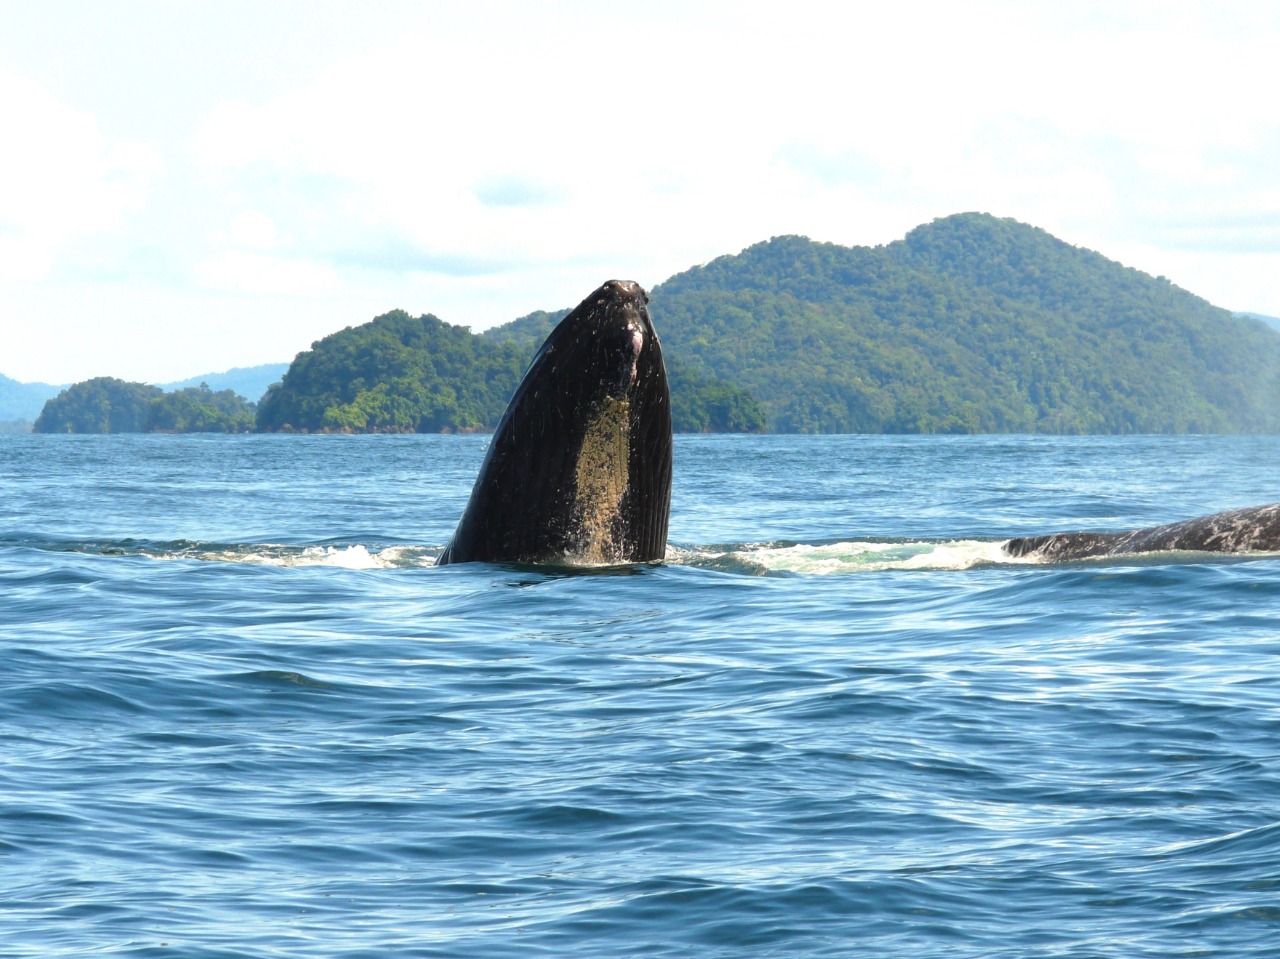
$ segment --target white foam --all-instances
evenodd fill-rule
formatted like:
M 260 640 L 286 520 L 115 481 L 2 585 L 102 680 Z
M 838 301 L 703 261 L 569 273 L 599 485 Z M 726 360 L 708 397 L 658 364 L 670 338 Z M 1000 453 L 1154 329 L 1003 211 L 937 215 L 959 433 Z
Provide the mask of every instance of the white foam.
M 259 544 L 219 549 L 185 550 L 170 552 L 150 552 L 143 554 L 159 560 L 193 559 L 211 562 L 236 563 L 282 567 L 324 566 L 355 570 L 368 570 L 415 566 L 433 566 L 434 560 L 423 547 L 393 546 L 373 551 L 361 544 L 346 546 L 311 546 L 301 547 L 272 544 Z
M 746 544 L 722 552 L 669 550 L 668 561 L 680 564 L 696 565 L 711 562 L 735 561 L 769 571 L 782 571 L 810 575 L 823 575 L 892 570 L 964 570 L 975 566 L 1018 561 L 1003 553 L 1001 541 L 956 540 L 941 542 L 916 542 L 882 543 L 853 541 L 819 545 L 801 544 L 785 546 Z
M 386 564 L 380 557 L 370 553 L 365 546 L 358 544 L 346 547 L 311 547 L 304 549 L 301 555 L 291 565 L 314 565 L 331 566 L 349 569 L 370 569 L 383 568 Z

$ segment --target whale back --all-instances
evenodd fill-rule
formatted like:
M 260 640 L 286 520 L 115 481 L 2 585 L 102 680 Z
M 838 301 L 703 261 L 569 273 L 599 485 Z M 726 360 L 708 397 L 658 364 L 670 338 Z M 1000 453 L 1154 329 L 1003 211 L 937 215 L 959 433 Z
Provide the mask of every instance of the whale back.
M 1072 532 L 1011 539 L 1003 545 L 1003 552 L 1014 557 L 1031 556 L 1048 560 L 1068 560 L 1110 555 L 1170 551 L 1199 551 L 1229 553 L 1257 551 L 1280 551 L 1280 503 L 1225 511 L 1189 520 L 1121 533 Z

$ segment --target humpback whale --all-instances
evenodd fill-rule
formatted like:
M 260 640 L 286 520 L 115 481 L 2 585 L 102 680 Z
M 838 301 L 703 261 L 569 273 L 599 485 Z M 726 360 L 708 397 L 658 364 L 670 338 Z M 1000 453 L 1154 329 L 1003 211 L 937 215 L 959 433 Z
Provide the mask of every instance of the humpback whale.
M 474 561 L 558 565 L 605 565 L 660 561 L 666 552 L 672 468 L 672 427 L 669 389 L 661 345 L 647 311 L 648 294 L 633 281 L 609 280 L 560 321 L 535 356 L 495 430 L 469 500 L 453 536 L 436 565 Z
M 474 561 L 543 565 L 606 565 L 660 561 L 665 556 L 672 474 L 672 426 L 669 390 L 661 345 L 648 313 L 646 292 L 633 281 L 609 280 L 589 296 L 556 326 L 535 356 L 495 430 L 465 510 L 437 565 Z M 1225 553 L 1280 550 L 1280 503 L 1224 511 L 1191 520 L 1123 532 L 1072 532 L 1014 538 L 1001 545 L 1005 555 L 1059 561 L 1158 551 L 1203 551 Z
M 1113 555 L 1165 551 L 1206 551 L 1220 553 L 1259 551 L 1280 551 L 1280 503 L 1230 510 L 1185 521 L 1118 533 L 1094 532 L 1074 532 L 1015 538 L 1003 544 L 1003 552 L 1014 557 L 1031 556 L 1048 560 L 1070 560 Z

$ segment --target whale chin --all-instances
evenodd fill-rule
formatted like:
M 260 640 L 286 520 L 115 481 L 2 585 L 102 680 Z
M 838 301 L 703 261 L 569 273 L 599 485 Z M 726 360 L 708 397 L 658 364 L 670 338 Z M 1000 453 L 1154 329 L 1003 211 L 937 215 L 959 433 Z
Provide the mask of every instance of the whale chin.
M 672 433 L 669 389 L 661 345 L 648 313 L 646 292 L 634 281 L 608 280 L 562 320 L 538 351 L 495 430 L 467 506 L 438 565 L 474 561 L 539 565 L 592 566 L 661 561 L 665 554 L 672 471 Z

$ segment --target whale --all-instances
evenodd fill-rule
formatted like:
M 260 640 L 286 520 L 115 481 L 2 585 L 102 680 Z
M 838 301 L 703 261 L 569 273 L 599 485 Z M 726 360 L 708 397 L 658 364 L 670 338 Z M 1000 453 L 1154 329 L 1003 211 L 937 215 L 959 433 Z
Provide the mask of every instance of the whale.
M 1280 502 L 1264 505 L 1234 509 L 1179 522 L 1122 532 L 1071 532 L 1015 538 L 1002 544 L 1003 553 L 1013 557 L 1026 557 L 1050 561 L 1065 561 L 1115 555 L 1172 551 L 1227 553 L 1268 552 L 1280 551 Z
M 436 565 L 479 562 L 545 566 L 601 566 L 661 562 L 666 554 L 672 475 L 672 423 L 669 388 L 661 344 L 649 314 L 647 292 L 632 280 L 609 280 L 588 296 L 557 325 L 535 355 L 495 429 L 463 514 Z M 1053 562 L 1117 555 L 1177 551 L 1225 553 L 1280 552 L 1280 502 L 1219 512 L 1189 520 L 1121 532 L 1068 532 L 1012 538 L 1000 544 L 1004 555 Z
M 648 293 L 633 280 L 609 280 L 588 296 L 557 325 L 535 355 L 493 433 L 467 505 L 437 565 L 476 562 L 564 566 L 601 566 L 659 562 L 665 557 L 672 477 L 672 424 L 669 388 L 661 344 L 648 311 Z

